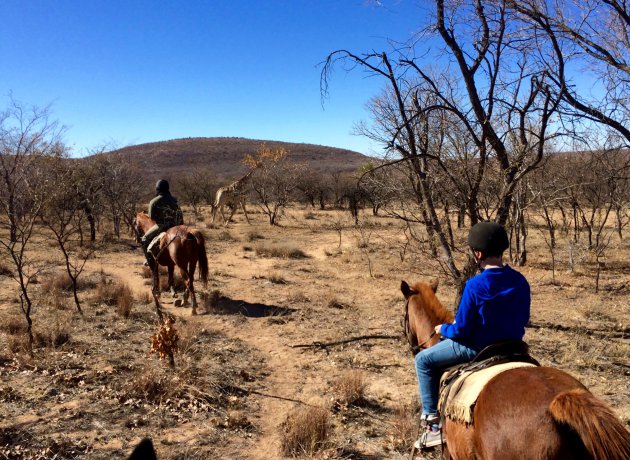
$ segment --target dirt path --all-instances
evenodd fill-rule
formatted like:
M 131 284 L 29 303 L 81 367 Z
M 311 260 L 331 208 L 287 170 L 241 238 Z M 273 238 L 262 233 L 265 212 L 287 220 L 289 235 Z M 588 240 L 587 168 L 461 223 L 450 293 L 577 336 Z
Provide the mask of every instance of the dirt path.
M 244 440 L 242 446 L 231 446 L 225 455 L 253 459 L 267 459 L 278 456 L 281 449 L 281 424 L 292 409 L 306 405 L 323 406 L 326 380 L 309 378 L 303 369 L 316 367 L 327 375 L 336 371 L 317 355 L 291 346 L 296 341 L 308 340 L 298 326 L 291 325 L 288 331 L 280 331 L 269 322 L 267 317 L 235 317 L 231 315 L 203 314 L 190 319 L 190 308 L 174 308 L 174 301 L 168 293 L 163 293 L 161 300 L 162 306 L 165 310 L 193 321 L 205 328 L 218 330 L 231 339 L 238 339 L 262 354 L 267 375 L 256 392 L 249 395 L 259 409 L 253 420 L 257 429 L 254 437 Z M 222 295 L 247 302 L 274 305 L 283 303 L 283 296 L 278 297 L 273 285 L 264 279 L 273 271 L 280 271 L 280 266 L 286 263 L 278 260 L 253 257 L 251 252 L 232 246 L 219 250 L 216 246 L 209 249 L 211 279 L 208 289 L 220 289 Z M 142 259 L 140 251 L 119 256 L 116 264 L 101 268 L 106 274 L 126 281 L 138 297 L 151 292 L 147 279 L 143 277 Z M 304 264 L 306 273 L 325 271 L 325 255 L 319 246 L 314 257 Z M 92 270 L 100 267 L 101 261 L 97 260 L 91 263 Z

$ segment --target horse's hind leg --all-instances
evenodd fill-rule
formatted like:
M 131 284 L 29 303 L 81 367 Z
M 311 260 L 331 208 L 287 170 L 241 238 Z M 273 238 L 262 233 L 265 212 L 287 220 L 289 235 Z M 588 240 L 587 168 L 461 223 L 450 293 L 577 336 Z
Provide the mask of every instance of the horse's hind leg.
M 183 295 L 183 300 L 182 305 L 184 306 L 188 305 L 189 293 L 188 284 L 188 279 L 189 277 L 187 272 L 184 267 L 179 266 L 180 273 L 184 282 L 186 287 L 185 288 Z
M 168 268 L 168 287 L 173 297 L 176 297 L 176 292 L 174 286 L 174 265 L 170 265 L 166 268 Z
M 194 286 L 193 281 L 194 283 L 194 276 L 197 260 L 193 260 L 189 262 L 188 278 L 187 283 L 187 290 L 190 294 L 192 298 L 192 310 L 191 314 L 196 316 L 197 312 L 197 306 L 198 306 L 195 293 Z

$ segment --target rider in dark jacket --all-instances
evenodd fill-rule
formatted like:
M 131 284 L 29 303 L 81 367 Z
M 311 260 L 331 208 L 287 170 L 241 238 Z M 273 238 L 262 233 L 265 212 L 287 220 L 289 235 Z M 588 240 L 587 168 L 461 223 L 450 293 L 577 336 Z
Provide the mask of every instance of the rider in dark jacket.
M 161 179 L 156 184 L 156 192 L 158 195 L 149 202 L 148 216 L 157 223 L 150 229 L 149 229 L 142 238 L 142 246 L 148 265 L 150 263 L 148 251 L 148 247 L 152 240 L 161 233 L 176 225 L 183 225 L 183 214 L 178 204 L 177 199 L 170 194 L 169 185 L 168 181 Z

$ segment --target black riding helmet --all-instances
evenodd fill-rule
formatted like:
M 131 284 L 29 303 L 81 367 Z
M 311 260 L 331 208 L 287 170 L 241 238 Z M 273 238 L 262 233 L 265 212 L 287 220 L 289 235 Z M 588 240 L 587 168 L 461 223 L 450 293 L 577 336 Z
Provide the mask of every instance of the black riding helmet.
M 169 192 L 169 184 L 167 180 L 161 179 L 157 181 L 156 186 L 156 192 L 159 193 L 165 193 Z
M 484 257 L 493 256 L 501 256 L 504 251 L 509 247 L 509 240 L 506 232 L 503 226 L 494 222 L 479 222 L 472 227 L 469 234 L 468 239 L 469 246 L 474 250 L 481 251 Z

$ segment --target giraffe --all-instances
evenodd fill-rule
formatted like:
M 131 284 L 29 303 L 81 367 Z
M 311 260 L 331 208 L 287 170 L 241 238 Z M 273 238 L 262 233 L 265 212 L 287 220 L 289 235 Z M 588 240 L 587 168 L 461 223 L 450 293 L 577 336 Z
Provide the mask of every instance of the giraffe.
M 238 204 L 241 206 L 245 215 L 246 219 L 249 225 L 250 221 L 245 206 L 245 187 L 254 172 L 257 168 L 253 167 L 249 172 L 239 179 L 232 183 L 217 190 L 214 203 L 212 207 L 212 222 L 215 222 L 217 210 L 220 210 L 222 216 L 226 227 L 236 210 Z M 230 207 L 231 212 L 228 218 L 226 219 L 223 209 L 225 205 L 226 206 Z

